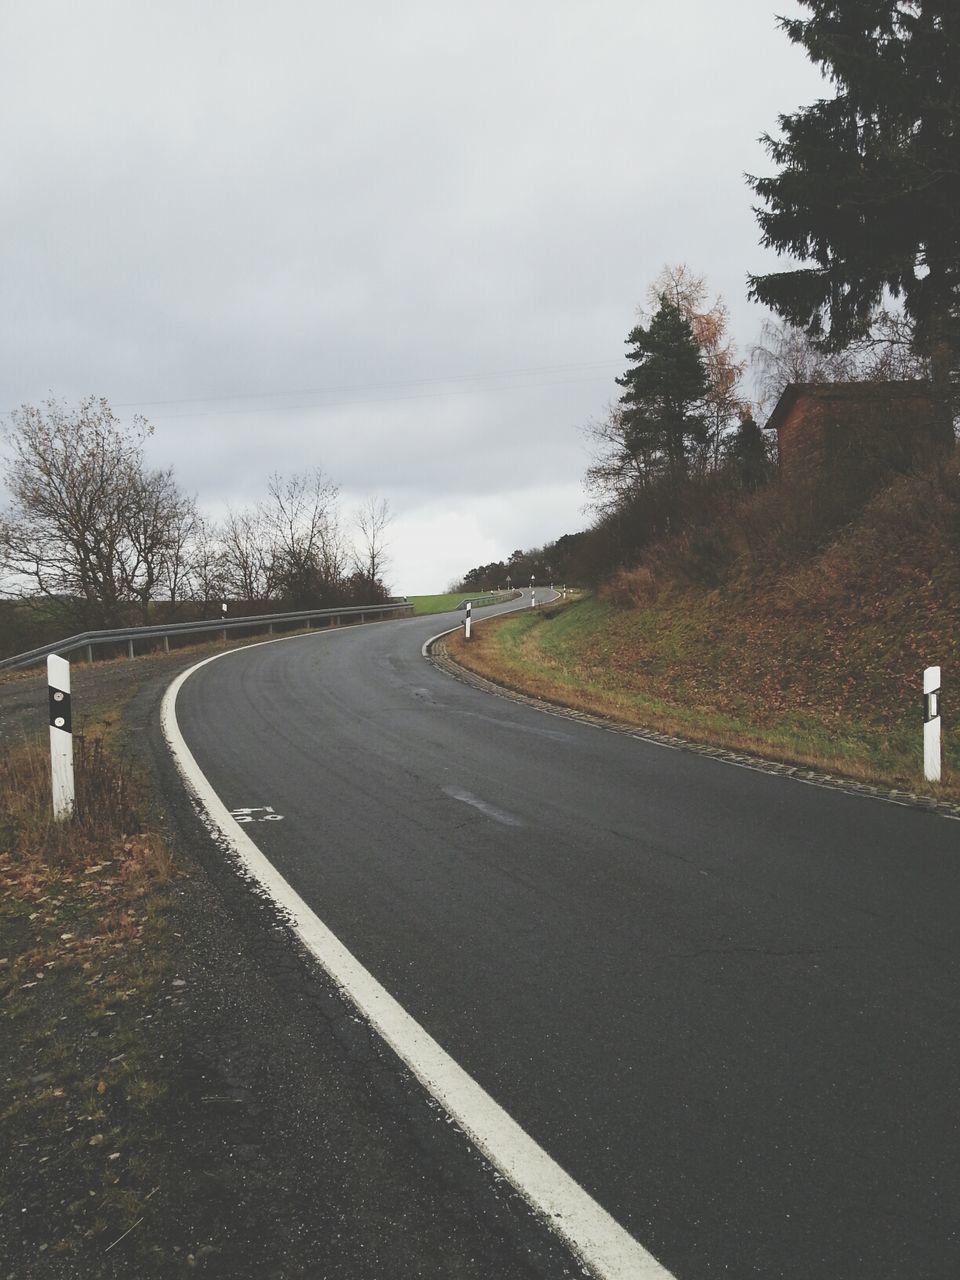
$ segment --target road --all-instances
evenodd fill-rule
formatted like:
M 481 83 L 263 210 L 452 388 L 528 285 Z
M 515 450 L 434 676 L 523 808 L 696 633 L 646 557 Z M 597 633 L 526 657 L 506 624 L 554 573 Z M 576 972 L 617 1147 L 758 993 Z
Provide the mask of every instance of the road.
M 960 917 L 960 826 L 942 816 L 792 781 L 553 716 L 459 683 L 421 657 L 423 640 L 460 620 L 452 615 L 321 633 L 237 651 L 192 672 L 178 693 L 176 711 L 184 741 L 227 810 L 253 810 L 243 829 L 349 951 L 511 1118 L 676 1279 L 954 1280 L 960 1273 L 960 1161 L 958 1157 Z

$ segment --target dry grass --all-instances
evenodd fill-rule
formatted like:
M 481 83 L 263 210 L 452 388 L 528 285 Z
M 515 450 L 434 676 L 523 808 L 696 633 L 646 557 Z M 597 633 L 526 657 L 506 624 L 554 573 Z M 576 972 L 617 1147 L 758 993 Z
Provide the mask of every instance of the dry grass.
M 152 1013 L 169 963 L 169 948 L 163 945 L 168 899 L 164 889 L 178 874 L 160 834 L 145 828 L 139 784 L 100 734 L 78 738 L 75 756 L 77 810 L 72 821 L 56 822 L 52 816 L 49 750 L 45 742 L 24 743 L 0 761 L 0 1010 L 5 1032 L 0 1039 L 0 1131 L 0 1211 L 23 1203 L 48 1202 L 49 1220 L 31 1222 L 35 1252 L 92 1261 L 137 1219 L 155 1187 L 156 1104 L 147 1101 L 164 1090 L 143 1035 L 143 1017 Z
M 134 809 L 128 773 L 109 757 L 102 736 L 74 735 L 74 763 L 76 798 L 74 821 L 55 821 L 52 811 L 49 746 L 40 742 L 26 744 L 0 762 L 0 799 L 3 815 L 2 843 L 12 851 L 42 856 L 45 860 L 66 863 L 82 860 L 85 854 L 99 849 L 116 837 L 137 832 L 140 823 Z
M 777 594 L 768 612 L 717 598 L 716 593 L 689 591 L 664 594 L 652 608 L 616 608 L 611 601 L 590 601 L 566 610 L 547 609 L 478 626 L 468 646 L 459 633 L 446 641 L 451 655 L 471 669 L 509 687 L 592 714 L 708 744 L 737 749 L 784 762 L 810 766 L 863 781 L 951 799 L 960 798 L 960 760 L 955 742 L 947 738 L 944 782 L 936 788 L 922 779 L 920 725 L 914 688 L 903 680 L 904 662 L 918 681 L 912 650 L 924 642 L 912 632 L 898 638 L 896 657 L 879 647 L 869 626 L 837 643 L 843 620 L 831 619 L 825 639 L 817 620 L 799 621 L 798 605 Z M 838 651 L 830 664 L 818 660 L 824 642 Z

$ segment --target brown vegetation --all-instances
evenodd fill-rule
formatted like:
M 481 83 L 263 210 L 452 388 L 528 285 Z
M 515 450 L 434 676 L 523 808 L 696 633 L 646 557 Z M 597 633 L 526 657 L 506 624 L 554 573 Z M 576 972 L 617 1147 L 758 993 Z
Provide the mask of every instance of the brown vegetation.
M 482 672 L 555 700 L 649 727 L 920 790 L 920 675 L 926 664 L 942 665 L 947 695 L 960 667 L 960 481 L 956 455 L 910 476 L 902 474 L 867 498 L 851 476 L 841 472 L 828 483 L 774 484 L 755 495 L 714 493 L 711 520 L 703 512 L 672 535 L 650 541 L 631 566 L 616 571 L 591 601 L 552 620 L 524 617 L 490 633 L 479 628 L 481 643 L 456 656 Z M 947 721 L 945 795 L 956 793 L 957 751 Z
M 142 1030 L 168 963 L 165 950 L 157 951 L 167 905 L 164 889 L 176 876 L 165 842 L 142 822 L 137 784 L 109 749 L 100 724 L 98 733 L 78 736 L 75 753 L 77 804 L 75 820 L 56 823 L 51 814 L 49 753 L 44 743 L 23 742 L 0 761 L 0 1017 L 4 1022 L 3 1093 L 0 1103 L 0 1202 L 28 1257 L 58 1259 L 102 1258 L 140 1217 L 154 1190 L 155 1107 L 164 1094 Z M 48 1211 L 38 1217 L 33 1208 L 42 1202 Z

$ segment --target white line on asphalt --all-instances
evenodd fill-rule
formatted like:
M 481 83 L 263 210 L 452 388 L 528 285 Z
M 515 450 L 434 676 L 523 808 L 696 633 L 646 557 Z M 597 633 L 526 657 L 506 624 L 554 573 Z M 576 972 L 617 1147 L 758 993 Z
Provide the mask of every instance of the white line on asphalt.
M 176 715 L 176 696 L 189 675 L 208 663 L 231 655 L 227 652 L 206 659 L 179 675 L 166 690 L 161 711 L 163 731 L 182 777 L 199 804 L 209 828 L 234 851 L 243 866 L 285 914 L 295 932 L 348 999 L 369 1022 L 496 1169 L 504 1175 L 599 1280 L 670 1280 L 674 1278 L 516 1123 L 397 1002 L 331 932 L 270 863 L 243 828 L 232 817 L 197 764 L 181 734 Z M 287 642 L 284 638 L 264 643 Z

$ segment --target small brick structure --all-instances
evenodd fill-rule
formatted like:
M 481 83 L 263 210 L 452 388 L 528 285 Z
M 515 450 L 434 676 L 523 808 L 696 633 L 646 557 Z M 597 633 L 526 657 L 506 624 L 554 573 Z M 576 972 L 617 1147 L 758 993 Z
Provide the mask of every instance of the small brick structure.
M 937 416 L 928 383 L 920 381 L 889 381 L 866 383 L 792 383 L 787 386 L 768 420 L 767 429 L 777 433 L 781 475 L 798 479 L 842 467 L 845 471 L 886 472 L 905 472 L 941 450 Z

